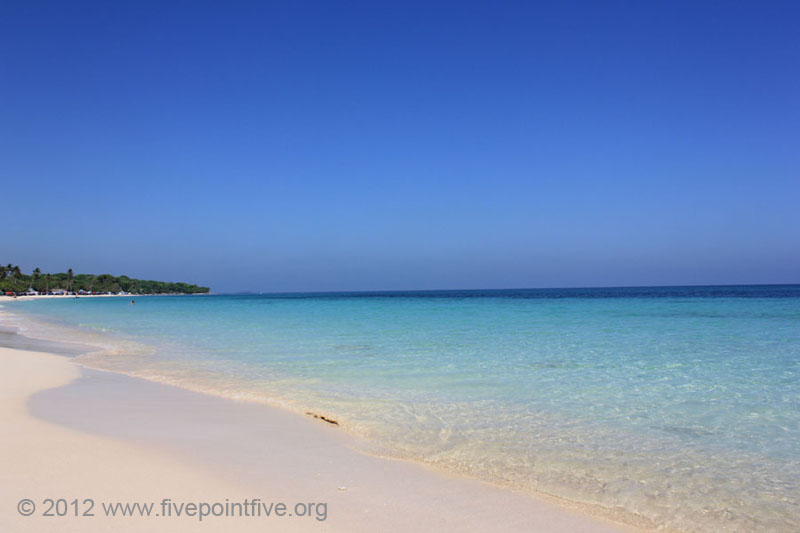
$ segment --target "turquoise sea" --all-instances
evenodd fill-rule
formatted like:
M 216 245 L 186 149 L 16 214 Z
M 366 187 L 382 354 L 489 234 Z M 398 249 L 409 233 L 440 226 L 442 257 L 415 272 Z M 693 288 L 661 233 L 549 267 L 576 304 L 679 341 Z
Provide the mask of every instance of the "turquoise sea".
M 27 335 L 75 340 L 99 346 L 96 352 L 79 356 L 81 363 L 233 398 L 272 403 L 302 412 L 309 410 L 337 419 L 341 428 L 365 438 L 365 451 L 417 461 L 522 490 L 539 491 L 641 517 L 659 525 L 691 531 L 800 531 L 800 286 L 759 286 L 241 295 L 137 297 L 133 306 L 127 298 L 88 298 L 4 303 L 2 322 L 21 325 Z

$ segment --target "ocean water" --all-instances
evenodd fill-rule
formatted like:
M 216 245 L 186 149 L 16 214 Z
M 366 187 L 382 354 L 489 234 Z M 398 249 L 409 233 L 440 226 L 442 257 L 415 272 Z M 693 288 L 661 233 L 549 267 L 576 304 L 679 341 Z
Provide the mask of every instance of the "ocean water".
M 126 298 L 89 298 L 5 303 L 3 322 L 20 324 L 28 335 L 71 339 L 101 347 L 94 353 L 78 356 L 82 363 L 233 398 L 277 404 L 301 412 L 312 410 L 340 421 L 341 429 L 364 437 L 366 452 L 418 461 L 521 490 L 538 491 L 609 509 L 622 518 L 636 517 L 660 526 L 692 531 L 800 531 L 800 286 L 738 286 L 649 288 L 137 297 L 134 307 Z

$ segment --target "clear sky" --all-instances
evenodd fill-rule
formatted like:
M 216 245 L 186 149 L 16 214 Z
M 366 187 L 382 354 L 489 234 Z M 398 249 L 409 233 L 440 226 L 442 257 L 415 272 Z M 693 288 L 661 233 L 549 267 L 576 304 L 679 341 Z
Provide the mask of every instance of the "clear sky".
M 0 263 L 19 263 L 24 270 L 101 272 L 208 284 L 216 291 L 288 291 L 800 282 L 800 5 L 796 2 L 329 2 L 57 2 L 3 2 L 0 18 Z

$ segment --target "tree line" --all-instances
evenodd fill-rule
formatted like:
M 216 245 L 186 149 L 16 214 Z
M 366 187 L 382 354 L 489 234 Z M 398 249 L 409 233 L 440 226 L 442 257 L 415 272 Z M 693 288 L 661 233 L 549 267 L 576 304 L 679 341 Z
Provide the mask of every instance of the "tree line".
M 51 292 L 61 290 L 73 292 L 85 291 L 90 292 L 128 292 L 134 294 L 185 294 L 208 293 L 210 288 L 181 282 L 168 282 L 136 279 L 125 276 L 114 276 L 110 274 L 74 274 L 73 268 L 61 273 L 43 273 L 40 268 L 35 268 L 31 274 L 24 274 L 18 265 L 8 264 L 4 266 L 0 265 L 0 289 L 3 293 L 10 292 L 20 293 L 32 288 L 38 292 Z

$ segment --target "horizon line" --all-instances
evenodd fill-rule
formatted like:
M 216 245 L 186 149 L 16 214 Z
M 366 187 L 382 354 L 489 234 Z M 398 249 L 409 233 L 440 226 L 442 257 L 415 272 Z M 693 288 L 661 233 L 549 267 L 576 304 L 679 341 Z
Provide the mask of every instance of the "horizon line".
M 503 291 L 526 290 L 565 290 L 598 289 L 632 289 L 655 288 L 678 288 L 682 287 L 691 288 L 716 287 L 767 287 L 790 286 L 800 286 L 800 282 L 792 282 L 790 283 L 758 283 L 720 284 L 656 285 L 628 285 L 587 286 L 549 287 L 524 287 L 490 288 L 412 289 L 385 289 L 363 290 L 329 290 L 311 291 L 307 290 L 293 291 L 259 291 L 255 290 L 228 292 L 209 292 L 208 295 L 241 295 L 250 294 L 273 295 L 300 294 L 353 294 L 411 292 L 443 292 L 466 291 Z

